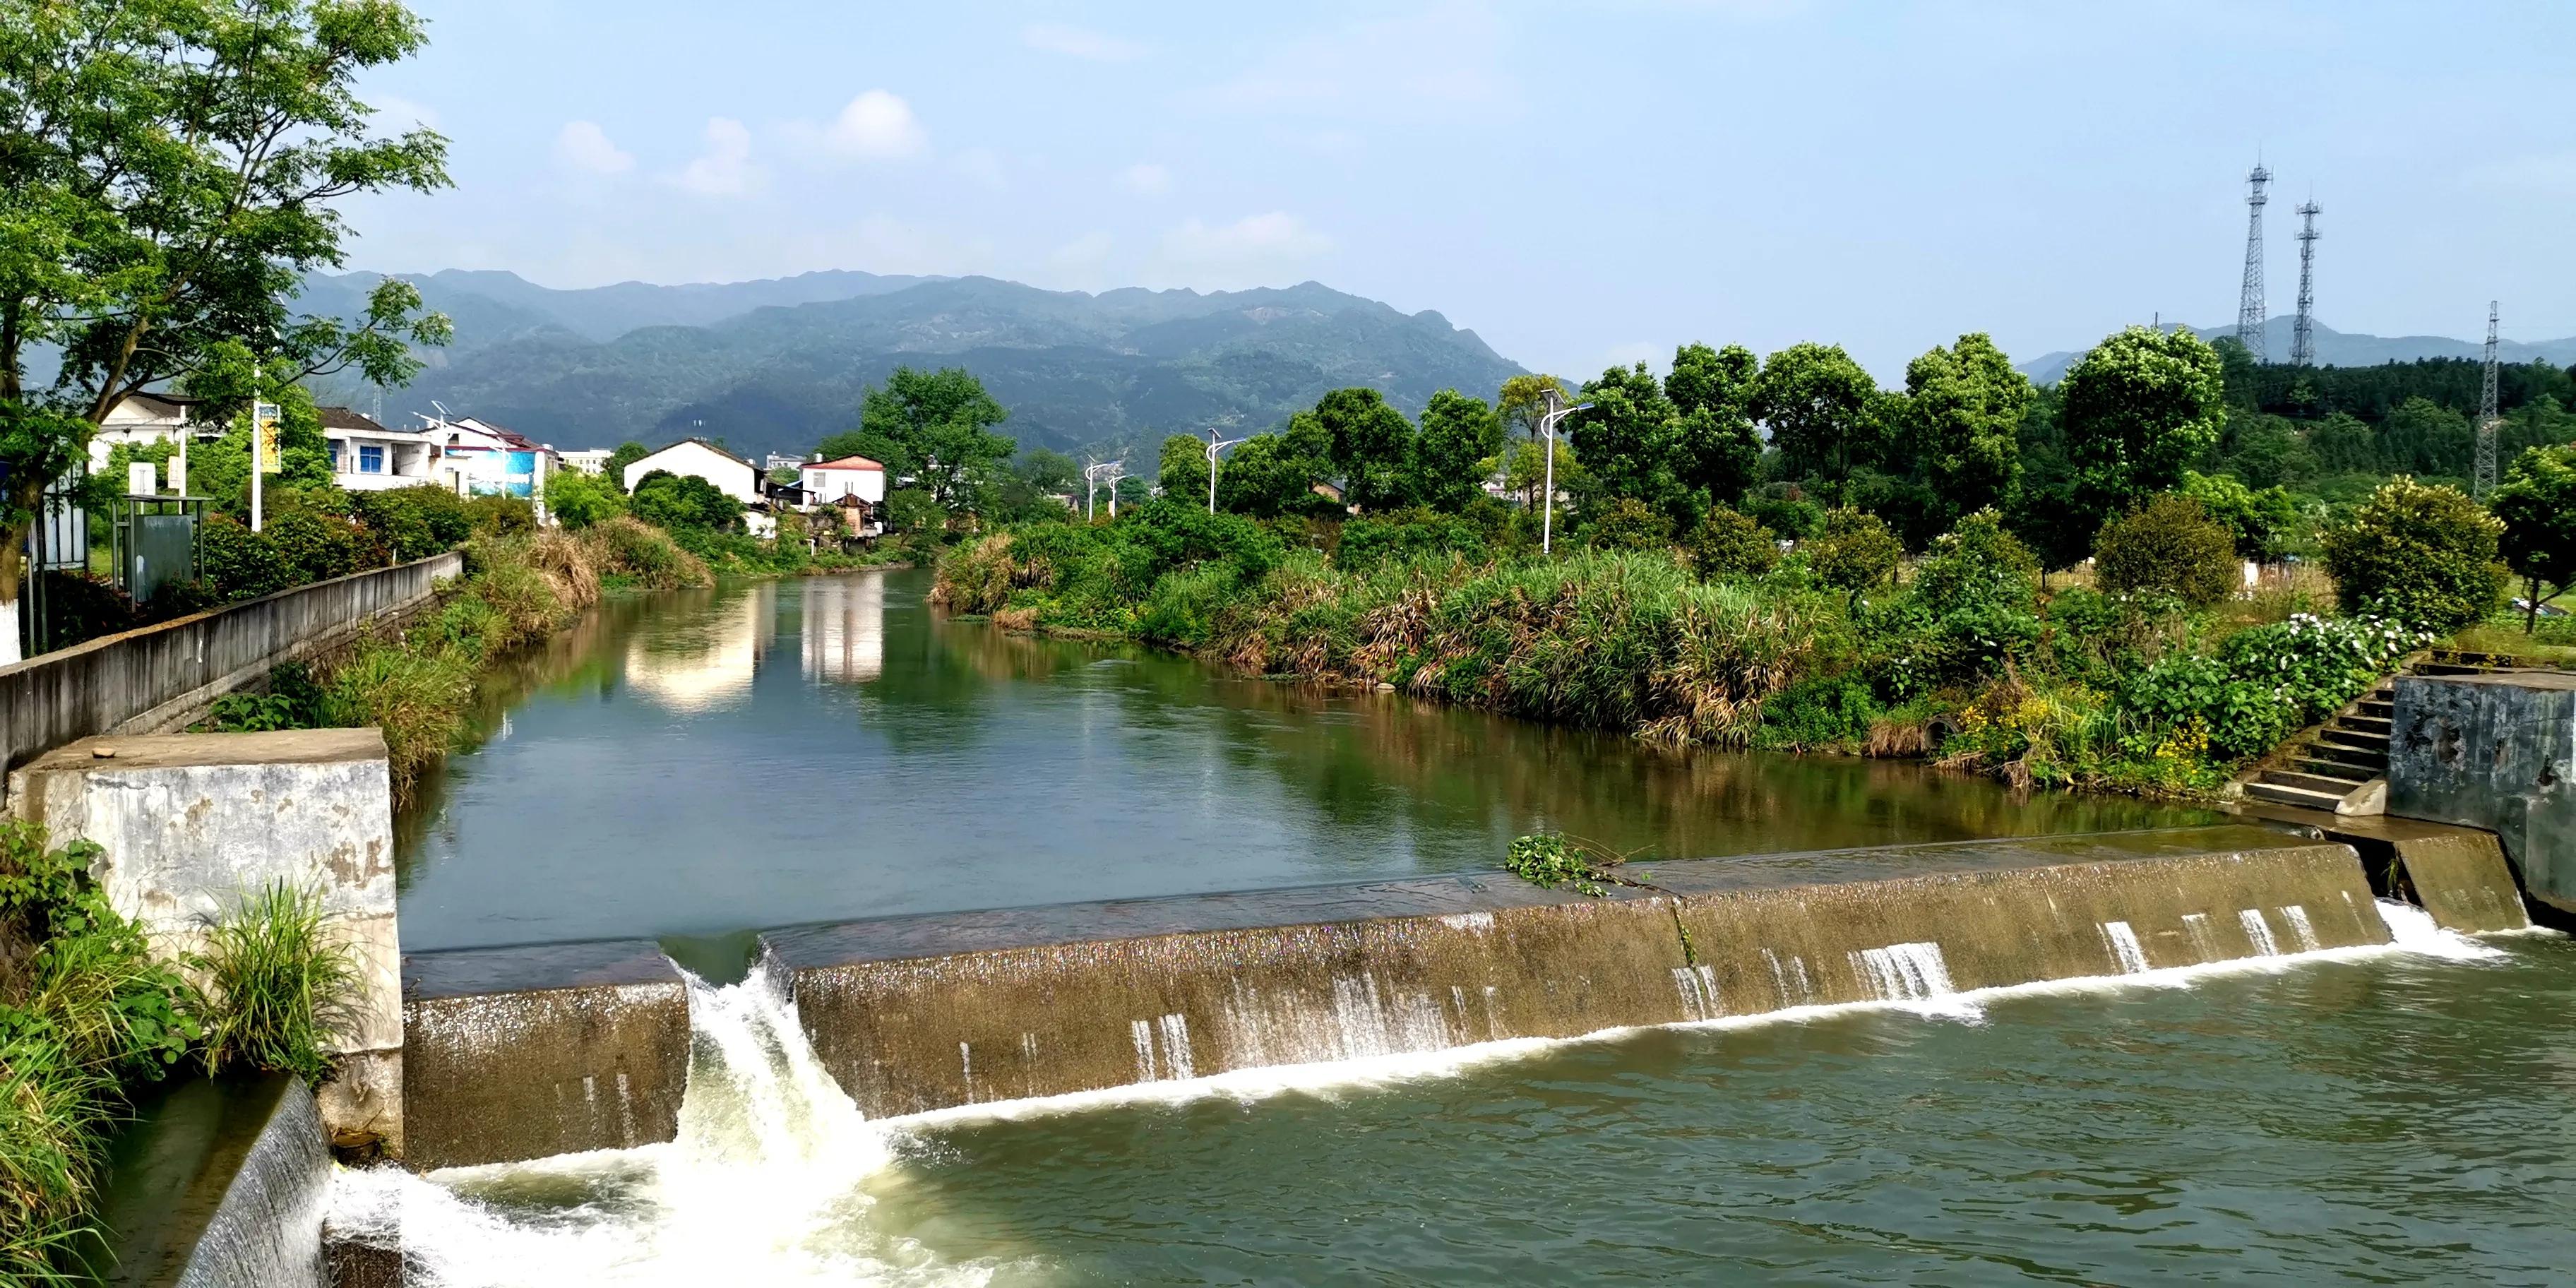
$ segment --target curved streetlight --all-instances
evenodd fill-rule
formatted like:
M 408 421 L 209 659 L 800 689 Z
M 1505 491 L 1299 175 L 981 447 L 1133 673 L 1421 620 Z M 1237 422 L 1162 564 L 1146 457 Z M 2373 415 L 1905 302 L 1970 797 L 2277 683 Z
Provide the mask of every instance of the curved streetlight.
M 1589 402 L 1563 407 L 1556 407 L 1559 396 L 1551 387 L 1546 395 L 1552 409 L 1541 417 L 1540 430 L 1546 456 L 1542 551 L 1544 555 L 1552 552 L 1553 466 L 1557 422 L 1567 415 L 1592 408 L 1594 404 Z
M 1226 448 L 1249 440 L 1244 438 L 1220 440 L 1215 429 L 1211 429 L 1209 442 L 1206 448 L 1209 479 L 1208 512 L 1213 516 L 1216 512 L 1216 476 L 1219 452 Z
M 1110 490 L 1110 515 L 1114 519 L 1116 512 L 1116 484 L 1126 473 L 1122 461 L 1096 462 L 1086 466 L 1084 472 L 1087 484 L 1085 517 L 1087 522 L 1096 516 L 1096 493 L 1105 484 Z

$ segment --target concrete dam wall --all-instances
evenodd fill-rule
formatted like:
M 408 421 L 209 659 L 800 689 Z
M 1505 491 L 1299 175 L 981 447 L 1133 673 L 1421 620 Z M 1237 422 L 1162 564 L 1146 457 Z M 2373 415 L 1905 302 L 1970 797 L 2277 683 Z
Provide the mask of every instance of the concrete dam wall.
M 782 930 L 761 936 L 769 975 L 785 983 L 821 1064 L 870 1117 L 1264 1068 L 1860 1002 L 1925 1000 L 1970 990 L 2388 942 L 2354 849 L 2247 825 L 1658 863 L 1647 865 L 1654 887 L 1592 899 L 1492 874 L 892 918 Z M 670 1139 L 685 1082 L 691 1031 L 678 971 L 644 942 L 417 954 L 407 965 L 412 1164 L 428 1169 Z

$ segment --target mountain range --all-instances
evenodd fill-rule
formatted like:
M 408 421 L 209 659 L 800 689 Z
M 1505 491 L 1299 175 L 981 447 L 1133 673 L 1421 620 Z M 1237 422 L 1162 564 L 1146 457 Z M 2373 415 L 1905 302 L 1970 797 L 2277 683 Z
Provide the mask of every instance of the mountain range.
M 2483 342 L 2436 336 L 2383 337 L 2369 334 L 2337 332 L 2320 324 L 2313 327 L 2318 366 L 2369 366 L 2431 358 L 2482 358 Z M 2505 363 L 2524 363 L 2545 360 L 2562 367 L 2576 362 L 2576 337 L 2536 342 L 2499 341 L 2499 359 Z M 2061 378 L 2083 351 L 2059 351 L 2019 365 L 2018 369 L 2041 385 L 2052 384 Z M 2268 356 L 2275 362 L 2286 361 L 2292 350 L 2296 318 L 2290 316 L 2268 317 L 2263 333 Z M 2188 328 L 2207 341 L 2236 334 L 2233 323 L 2224 326 Z M 2166 330 L 2183 329 L 2180 324 L 2168 324 Z
M 1064 450 L 1149 448 L 1165 433 L 1264 430 L 1335 387 L 1372 385 L 1410 414 L 1445 387 L 1488 396 L 1521 368 L 1434 311 L 1411 314 L 1311 282 L 1276 290 L 1055 292 L 983 277 L 928 278 L 833 272 L 727 285 L 665 286 L 633 283 L 583 290 L 550 290 L 507 272 L 448 271 L 413 277 L 427 304 L 455 322 L 455 343 L 423 354 L 429 365 L 409 387 L 383 393 L 384 418 L 399 424 L 439 403 L 567 449 L 705 436 L 745 456 L 807 452 L 823 436 L 853 427 L 862 391 L 899 365 L 967 367 L 1012 414 L 1001 428 L 1023 444 Z M 300 310 L 351 317 L 380 277 L 351 273 L 308 278 Z M 363 409 L 375 406 L 373 390 L 324 390 Z

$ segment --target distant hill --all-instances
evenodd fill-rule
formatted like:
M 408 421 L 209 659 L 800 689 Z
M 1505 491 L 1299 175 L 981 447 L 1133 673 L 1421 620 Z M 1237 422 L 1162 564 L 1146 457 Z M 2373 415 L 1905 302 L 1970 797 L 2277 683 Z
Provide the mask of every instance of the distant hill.
M 722 439 L 738 453 L 803 452 L 826 434 L 851 427 L 862 389 L 900 365 L 965 365 L 1013 413 L 1003 429 L 1024 443 L 1073 450 L 1088 446 L 1142 446 L 1168 432 L 1266 428 L 1336 386 L 1373 385 L 1410 413 L 1444 387 L 1488 396 L 1520 368 L 1435 312 L 1411 314 L 1313 283 L 1235 292 L 1156 291 L 1054 292 L 988 278 L 901 278 L 842 272 L 722 286 L 663 287 L 634 283 L 583 291 L 552 291 L 506 273 L 443 272 L 411 279 L 457 326 L 454 346 L 426 354 L 431 366 L 409 387 L 384 393 L 388 419 L 441 403 L 568 449 L 693 435 Z M 350 314 L 379 278 L 356 274 L 313 278 L 300 305 L 308 311 Z
M 2361 333 L 2340 333 L 2320 324 L 2314 327 L 2318 366 L 2371 366 L 2429 358 L 2482 358 L 2484 342 L 2434 336 L 2383 337 Z M 2501 361 L 2519 363 L 2545 360 L 2562 367 L 2576 361 L 2576 337 L 2530 343 L 2501 340 L 2498 351 Z M 2080 355 L 2081 351 L 2052 352 L 2018 367 L 2035 382 L 2044 385 L 2056 382 Z M 2285 363 L 2291 350 L 2296 318 L 2275 315 L 2267 320 L 2264 335 L 2270 358 Z M 2189 328 L 2196 334 L 2209 341 L 2236 333 L 2233 323 L 2224 326 Z M 2181 329 L 2178 323 L 2167 330 Z

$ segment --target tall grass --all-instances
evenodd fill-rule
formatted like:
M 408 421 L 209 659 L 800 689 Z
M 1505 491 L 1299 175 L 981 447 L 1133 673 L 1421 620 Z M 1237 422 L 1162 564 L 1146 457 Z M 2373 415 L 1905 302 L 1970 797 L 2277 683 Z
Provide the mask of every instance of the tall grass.
M 280 881 L 255 890 L 214 926 L 194 964 L 201 978 L 200 1015 L 205 1034 L 202 1058 L 210 1074 L 238 1069 L 287 1071 L 317 1084 L 331 1073 L 330 1047 L 356 1020 L 361 981 L 350 947 L 327 926 L 322 895 Z

